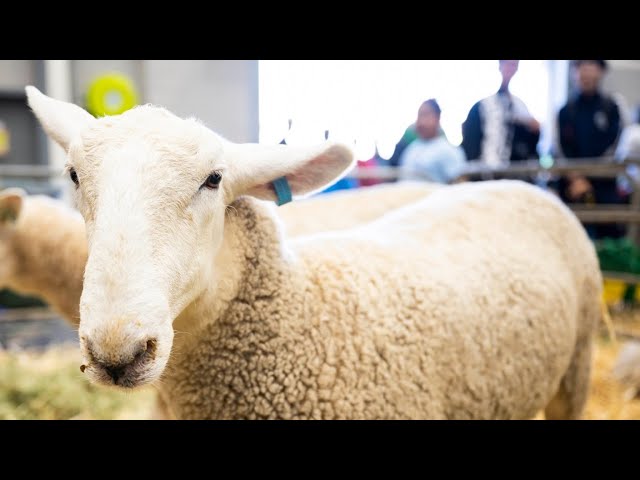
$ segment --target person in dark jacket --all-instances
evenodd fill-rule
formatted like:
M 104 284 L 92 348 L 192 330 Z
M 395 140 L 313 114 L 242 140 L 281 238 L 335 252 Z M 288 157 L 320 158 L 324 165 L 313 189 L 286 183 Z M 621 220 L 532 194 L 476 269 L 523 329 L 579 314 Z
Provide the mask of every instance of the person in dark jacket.
M 601 91 L 601 82 L 607 69 L 607 63 L 603 60 L 575 60 L 572 65 L 574 76 L 577 86 L 576 92 L 559 111 L 557 118 L 557 130 L 560 156 L 568 158 L 580 158 L 599 157 L 612 155 L 621 131 L 621 117 L 617 103 L 611 96 Z M 629 195 L 621 191 L 615 178 L 591 178 L 576 173 L 561 178 L 552 186 L 566 203 L 607 204 L 621 204 L 628 203 Z M 592 238 L 612 237 L 617 239 L 626 233 L 623 225 L 609 224 L 589 225 L 587 229 Z
M 577 91 L 559 111 L 558 118 L 559 141 L 562 155 L 568 158 L 576 158 L 597 157 L 605 155 L 607 151 L 611 152 L 620 132 L 620 114 L 617 104 L 612 97 L 600 91 L 600 85 L 607 68 L 605 60 L 576 60 L 573 64 L 577 82 Z

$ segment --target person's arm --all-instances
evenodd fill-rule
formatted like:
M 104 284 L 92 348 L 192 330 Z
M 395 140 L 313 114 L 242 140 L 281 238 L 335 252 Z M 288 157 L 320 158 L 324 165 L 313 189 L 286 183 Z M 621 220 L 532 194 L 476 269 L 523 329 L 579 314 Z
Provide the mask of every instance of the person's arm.
M 518 97 L 513 96 L 514 119 L 514 123 L 520 125 L 533 135 L 537 135 L 539 140 L 540 130 L 540 124 L 533 116 L 524 102 Z
M 574 158 L 578 156 L 578 152 L 574 119 L 570 114 L 570 106 L 568 104 L 560 109 L 557 118 L 557 126 L 558 142 L 560 149 L 559 155 L 566 158 Z M 592 190 L 591 183 L 583 176 L 575 173 L 571 173 L 561 177 L 557 183 L 558 191 L 561 198 L 566 202 L 570 202 L 579 201 L 588 192 Z
M 408 145 L 402 138 L 396 145 L 393 154 L 389 159 L 390 166 L 397 167 L 400 165 L 400 159 L 404 151 Z
M 612 105 L 609 114 L 609 120 L 608 125 L 609 127 L 606 132 L 606 143 L 608 146 L 603 155 L 611 154 L 615 149 L 619 136 L 621 132 L 621 120 L 620 111 L 617 103 L 616 103 L 613 98 L 611 99 Z
M 442 166 L 444 175 L 449 184 L 459 178 L 463 174 L 466 164 L 466 160 L 464 150 L 460 147 L 451 146 L 450 158 Z
M 559 111 L 558 116 L 557 127 L 558 141 L 561 151 L 557 153 L 566 158 L 576 157 L 577 153 L 575 133 L 575 127 L 568 115 L 567 106 L 565 106 Z
M 415 127 L 412 123 L 405 131 L 402 137 L 397 144 L 391 157 L 389 158 L 389 162 L 391 166 L 396 167 L 400 166 L 400 160 L 404 151 L 409 144 L 415 139 L 417 135 L 415 132 Z
M 477 160 L 481 158 L 481 150 L 483 134 L 479 108 L 480 104 L 478 101 L 471 109 L 466 120 L 462 125 L 462 140 L 461 147 L 463 148 L 466 158 L 470 160 Z

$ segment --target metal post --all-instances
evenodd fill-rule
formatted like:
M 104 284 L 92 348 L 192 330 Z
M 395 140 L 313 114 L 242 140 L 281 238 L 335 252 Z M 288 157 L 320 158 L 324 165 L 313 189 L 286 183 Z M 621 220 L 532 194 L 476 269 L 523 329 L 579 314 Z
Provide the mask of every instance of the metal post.
M 44 65 L 45 69 L 45 93 L 50 96 L 59 100 L 72 102 L 72 91 L 71 60 L 46 60 Z M 60 174 L 51 177 L 50 182 L 55 189 L 60 191 L 62 200 L 71 205 L 71 197 L 70 182 L 66 181 L 61 175 L 66 159 L 66 152 L 57 144 L 50 139 L 48 143 L 49 159 L 48 165 Z

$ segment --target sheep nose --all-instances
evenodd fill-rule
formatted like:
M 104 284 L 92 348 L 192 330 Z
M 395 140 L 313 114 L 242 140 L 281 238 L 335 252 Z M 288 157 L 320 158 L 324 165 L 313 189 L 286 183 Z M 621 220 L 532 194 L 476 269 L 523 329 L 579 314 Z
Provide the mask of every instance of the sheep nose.
M 131 356 L 125 359 L 121 358 L 119 362 L 101 360 L 95 353 L 91 341 L 86 344 L 89 355 L 93 360 L 94 365 L 98 367 L 108 374 L 115 384 L 129 372 L 146 363 L 153 357 L 157 343 L 157 339 L 149 339 L 139 343 Z M 84 364 L 80 369 L 84 372 L 85 368 Z
M 123 364 L 115 366 L 109 366 L 101 364 L 102 367 L 113 380 L 115 384 L 124 374 L 126 369 L 130 363 L 128 364 Z

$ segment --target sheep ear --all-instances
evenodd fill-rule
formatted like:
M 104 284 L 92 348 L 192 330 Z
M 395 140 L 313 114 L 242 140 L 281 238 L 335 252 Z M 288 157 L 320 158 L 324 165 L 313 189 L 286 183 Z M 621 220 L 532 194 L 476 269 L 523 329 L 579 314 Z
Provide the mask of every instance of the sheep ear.
M 68 151 L 68 147 L 72 140 L 79 136 L 81 131 L 92 123 L 96 121 L 94 117 L 86 111 L 75 104 L 56 100 L 49 97 L 43 94 L 36 88 L 28 85 L 25 89 L 27 95 L 28 103 L 43 127 L 46 133 L 66 151 Z
M 23 199 L 26 194 L 24 190 L 17 188 L 8 188 L 0 192 L 0 225 L 3 225 L 11 223 L 15 223 L 22 209 Z
M 334 183 L 351 169 L 354 163 L 353 153 L 347 146 L 327 142 L 319 146 L 311 147 L 301 147 L 285 145 L 230 144 L 225 154 L 232 171 L 234 195 L 248 194 L 264 200 L 278 200 L 273 182 L 283 177 L 287 180 L 292 195 L 297 196 L 305 195 L 321 190 Z

